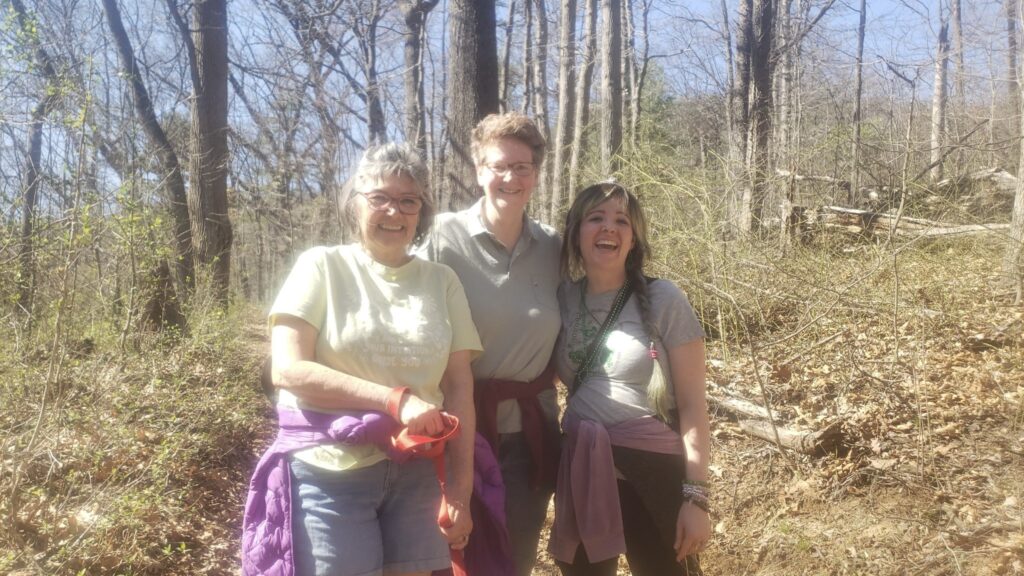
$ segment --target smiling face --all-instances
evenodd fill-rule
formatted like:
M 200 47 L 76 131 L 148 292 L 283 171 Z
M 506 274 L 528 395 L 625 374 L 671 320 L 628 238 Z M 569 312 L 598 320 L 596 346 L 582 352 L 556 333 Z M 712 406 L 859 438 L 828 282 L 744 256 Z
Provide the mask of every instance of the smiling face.
M 420 214 L 404 214 L 399 209 L 399 202 L 403 199 L 421 199 L 421 191 L 413 179 L 406 176 L 387 176 L 380 180 L 364 180 L 359 183 L 356 200 L 357 216 L 362 244 L 373 259 L 386 265 L 397 266 L 408 260 L 408 250 L 415 237 Z M 368 197 L 380 202 L 379 194 L 386 195 L 391 201 L 378 210 L 372 209 Z
M 633 226 L 625 199 L 620 196 L 612 196 L 585 213 L 579 229 L 579 248 L 584 272 L 590 274 L 599 269 L 622 271 L 626 270 L 626 260 L 634 245 Z
M 502 138 L 481 147 L 477 167 L 477 182 L 484 189 L 485 201 L 499 214 L 507 214 L 517 217 L 523 213 L 537 183 L 537 167 L 530 171 L 519 169 L 524 174 L 517 174 L 513 167 L 519 165 L 534 165 L 533 150 L 528 145 L 516 138 Z M 503 175 L 497 173 L 504 171 Z

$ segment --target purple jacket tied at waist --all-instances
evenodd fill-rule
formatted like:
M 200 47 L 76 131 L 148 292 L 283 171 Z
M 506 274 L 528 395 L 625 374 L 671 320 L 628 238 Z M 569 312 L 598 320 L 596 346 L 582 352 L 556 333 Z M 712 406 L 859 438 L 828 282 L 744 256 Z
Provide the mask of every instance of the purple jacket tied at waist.
M 666 454 L 683 454 L 681 437 L 653 416 L 628 420 L 607 428 L 596 422 L 577 418 L 568 412 L 562 422 L 568 437 L 560 462 L 555 499 L 555 521 L 551 531 L 549 550 L 555 559 L 569 563 L 573 562 L 578 546 L 583 545 L 589 560 L 596 563 L 617 556 L 626 552 L 615 466 L 612 455 L 612 445 Z
M 287 456 L 292 452 L 327 442 L 339 442 L 345 444 L 374 444 L 399 461 L 405 456 L 391 448 L 390 438 L 399 428 L 399 424 L 389 416 L 379 412 L 368 412 L 360 416 L 340 416 L 312 411 L 302 411 L 277 407 L 279 427 L 277 438 L 260 459 L 251 479 L 244 511 L 242 542 L 242 575 L 293 576 L 295 571 L 292 549 L 291 510 L 291 478 Z
M 394 419 L 382 412 L 368 412 L 359 416 L 344 416 L 288 409 L 277 407 L 279 428 L 277 438 L 260 459 L 251 479 L 244 511 L 242 542 L 242 576 L 294 576 L 295 570 L 291 526 L 291 478 L 287 454 L 330 441 L 344 444 L 373 444 L 385 451 L 392 460 L 400 462 L 407 460 L 409 455 L 392 448 L 391 438 L 401 427 Z M 469 575 L 511 576 L 511 559 L 504 513 L 504 491 L 498 465 L 486 442 L 478 435 L 476 439 L 476 456 L 474 460 L 474 492 L 471 506 L 474 529 L 465 557 Z

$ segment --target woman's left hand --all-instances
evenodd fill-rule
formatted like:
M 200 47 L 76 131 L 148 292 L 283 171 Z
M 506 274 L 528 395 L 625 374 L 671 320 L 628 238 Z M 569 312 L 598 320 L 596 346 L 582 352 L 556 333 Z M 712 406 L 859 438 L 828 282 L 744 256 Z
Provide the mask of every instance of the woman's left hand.
M 473 527 L 468 501 L 464 503 L 460 501 L 447 502 L 448 515 L 452 522 L 451 526 L 447 528 L 441 527 L 442 533 L 448 542 L 450 547 L 455 550 L 460 550 L 466 547 Z
M 711 536 L 712 531 L 710 518 L 709 514 L 697 506 L 689 502 L 683 502 L 677 517 L 675 545 L 676 558 L 681 564 L 685 557 L 703 551 Z

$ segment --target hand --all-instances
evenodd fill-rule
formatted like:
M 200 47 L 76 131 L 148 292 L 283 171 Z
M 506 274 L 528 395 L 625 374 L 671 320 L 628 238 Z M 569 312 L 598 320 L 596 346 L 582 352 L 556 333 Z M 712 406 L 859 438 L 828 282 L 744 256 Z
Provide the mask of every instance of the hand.
M 446 501 L 449 518 L 451 519 L 451 525 L 447 527 L 441 526 L 441 532 L 445 537 L 450 547 L 455 550 L 461 550 L 467 546 L 473 526 L 470 512 L 467 504 L 456 500 Z
M 431 436 L 435 436 L 444 431 L 444 422 L 439 408 L 429 403 L 424 401 L 410 393 L 405 393 L 399 411 L 401 423 L 407 427 L 410 434 Z
M 690 502 L 684 501 L 677 516 L 675 547 L 677 561 L 683 563 L 685 557 L 702 551 L 711 537 L 711 523 L 709 514 Z

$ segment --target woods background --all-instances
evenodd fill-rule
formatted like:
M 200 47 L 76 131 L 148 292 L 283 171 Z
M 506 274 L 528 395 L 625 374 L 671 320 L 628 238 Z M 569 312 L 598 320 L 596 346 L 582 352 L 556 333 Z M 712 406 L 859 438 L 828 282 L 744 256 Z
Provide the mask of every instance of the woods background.
M 649 273 L 673 278 L 689 292 L 710 337 L 719 479 L 745 487 L 743 444 L 758 428 L 738 420 L 732 400 L 750 401 L 770 451 L 762 480 L 812 487 L 815 502 L 855 496 L 864 485 L 935 488 L 933 432 L 952 422 L 992 422 L 971 432 L 1009 450 L 1005 464 L 1021 465 L 1021 312 L 1024 229 L 1021 134 L 1021 0 L 711 0 L 688 2 L 660 0 L 309 0 L 0 0 L 0 319 L 5 337 L 0 345 L 0 490 L 3 495 L 0 569 L 39 573 L 231 573 L 242 483 L 267 429 L 255 381 L 262 348 L 262 310 L 303 248 L 350 239 L 335 202 L 352 166 L 368 145 L 390 139 L 414 142 L 432 167 L 432 194 L 442 210 L 464 208 L 479 195 L 468 150 L 470 129 L 486 113 L 515 109 L 535 117 L 551 143 L 530 211 L 556 228 L 576 189 L 609 176 L 635 188 L 652 215 L 656 258 Z M 1021 571 L 1020 482 L 998 476 L 980 493 L 986 507 L 1009 503 L 1009 519 L 977 515 L 965 529 L 961 505 L 950 517 L 921 510 L 918 573 Z M 784 545 L 728 522 L 723 511 L 717 528 L 725 542 L 709 558 L 724 573 L 768 573 L 801 557 L 798 572 L 904 573 L 840 538 L 834 555 L 797 539 Z M 977 378 L 950 392 L 950 359 L 966 351 L 984 356 L 961 361 Z M 732 517 L 751 504 L 774 529 L 780 515 L 765 498 L 731 503 Z M 949 480 L 947 502 L 968 495 Z M 963 537 L 949 546 L 950 522 Z

